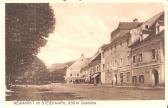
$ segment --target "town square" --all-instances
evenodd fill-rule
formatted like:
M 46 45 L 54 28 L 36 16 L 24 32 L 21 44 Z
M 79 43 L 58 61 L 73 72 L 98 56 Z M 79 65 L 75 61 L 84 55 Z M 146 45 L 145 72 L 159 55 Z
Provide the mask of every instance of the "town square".
M 50 3 L 19 3 L 21 4 L 6 3 L 5 8 L 6 12 L 5 19 L 5 80 L 6 88 L 5 92 L 6 96 L 6 101 L 12 101 L 17 100 L 21 101 L 28 100 L 33 100 L 37 101 L 44 100 L 165 100 L 165 15 L 163 3 L 144 3 L 140 4 L 134 3 L 109 3 L 111 4 L 105 3 L 68 4 Z

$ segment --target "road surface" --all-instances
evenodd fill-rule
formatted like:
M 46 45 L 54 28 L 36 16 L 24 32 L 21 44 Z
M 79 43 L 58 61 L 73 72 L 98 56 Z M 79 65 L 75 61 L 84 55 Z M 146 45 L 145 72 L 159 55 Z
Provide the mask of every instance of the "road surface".
M 80 100 L 84 99 L 84 100 L 88 99 L 89 100 L 144 100 L 148 99 L 157 100 L 155 99 L 160 100 L 164 99 L 165 91 L 164 89 L 147 89 L 127 87 L 118 87 L 106 86 L 102 86 L 100 85 L 96 86 L 89 84 L 59 84 L 53 83 L 55 84 L 41 85 L 28 85 L 28 87 L 27 87 L 24 85 L 20 85 L 16 86 L 15 90 L 14 89 L 12 90 L 16 92 L 11 92 L 6 96 L 6 100 L 37 100 L 74 100 L 72 99 Z

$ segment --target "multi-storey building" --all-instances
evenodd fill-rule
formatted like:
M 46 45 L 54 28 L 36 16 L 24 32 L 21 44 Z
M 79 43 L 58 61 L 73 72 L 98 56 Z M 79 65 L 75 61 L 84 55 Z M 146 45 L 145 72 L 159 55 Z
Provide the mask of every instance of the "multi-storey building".
M 81 69 L 81 73 L 84 77 L 85 75 L 85 82 L 90 83 L 96 84 L 101 83 L 101 55 L 100 50 L 98 50 L 95 55 L 90 58 L 87 66 L 86 66 Z
M 81 77 L 82 78 L 84 83 L 90 83 L 91 81 L 91 79 L 90 68 L 88 64 L 82 68 L 81 69 L 80 71 Z
M 130 60 L 130 48 L 128 48 L 129 43 L 131 38 L 130 33 L 129 31 L 132 29 L 137 27 L 141 25 L 143 23 L 138 22 L 136 20 L 132 22 L 120 22 L 118 28 L 114 30 L 111 34 L 111 41 L 110 43 L 103 46 L 102 45 L 101 60 L 102 60 L 101 64 L 102 68 L 101 77 L 102 83 L 111 83 L 114 85 L 118 85 L 129 84 L 131 83 L 131 79 Z
M 80 71 L 81 69 L 82 68 L 87 65 L 88 61 L 88 59 L 84 57 L 83 53 L 80 58 L 73 63 L 69 68 L 67 68 L 65 79 L 67 82 L 68 83 L 80 83 L 81 77 Z
M 101 53 L 99 52 L 97 52 L 96 55 L 91 58 L 90 61 L 89 65 L 91 69 L 91 82 L 95 84 L 101 83 Z
M 117 28 L 111 34 L 111 40 L 109 44 L 106 44 L 99 48 L 99 49 L 95 55 L 90 58 L 86 66 L 82 68 L 81 68 L 80 72 L 81 78 L 85 77 L 85 82 L 88 82 L 96 84 L 99 83 L 103 84 L 122 85 L 164 85 L 164 55 L 165 57 L 164 50 L 164 12 L 161 12 L 148 20 L 144 22 L 140 22 L 136 19 L 132 22 L 120 22 Z
M 132 83 L 135 85 L 151 85 L 155 86 L 160 85 L 164 85 L 164 80 L 165 82 L 164 76 L 165 78 L 164 67 L 164 55 L 165 57 L 164 48 L 164 12 L 161 12 L 143 23 L 141 26 L 131 31 L 132 43 L 130 44 L 132 60 Z

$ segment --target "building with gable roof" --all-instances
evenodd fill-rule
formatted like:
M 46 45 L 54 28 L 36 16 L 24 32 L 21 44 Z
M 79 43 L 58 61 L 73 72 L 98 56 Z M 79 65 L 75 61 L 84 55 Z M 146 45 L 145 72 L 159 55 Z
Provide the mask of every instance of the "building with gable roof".
M 80 70 L 85 66 L 88 64 L 88 59 L 84 57 L 84 54 L 81 54 L 81 57 L 74 62 L 71 66 L 67 68 L 65 79 L 67 83 L 80 83 L 81 77 Z
M 165 56 L 164 41 L 164 12 L 160 12 L 160 13 L 154 16 L 148 20 L 144 22 L 141 26 L 135 29 L 134 29 L 130 32 L 131 34 L 132 41 L 130 45 L 129 46 L 131 49 L 131 54 L 132 60 L 131 65 L 132 63 L 132 81 L 133 85 L 141 85 L 145 86 L 146 85 L 158 86 L 162 86 L 165 84 L 165 80 L 164 61 Z
M 120 22 L 117 28 L 111 34 L 111 41 L 110 43 L 103 46 L 102 47 L 101 58 L 102 62 L 101 63 L 102 69 L 101 76 L 101 80 L 103 84 L 121 85 L 130 85 L 131 83 L 131 72 L 130 68 L 131 64 L 130 59 L 131 59 L 130 52 L 131 51 L 129 47 L 128 48 L 129 43 L 131 40 L 130 30 L 139 26 L 143 23 L 135 21 L 134 21 L 132 22 Z
M 101 84 L 112 84 L 113 86 L 117 85 L 121 86 L 126 85 L 151 85 L 155 86 L 160 85 L 165 85 L 164 78 L 165 74 L 164 73 L 164 58 L 165 54 L 164 49 L 164 12 L 160 12 L 160 13 L 156 15 L 144 22 L 140 22 L 136 19 L 132 22 L 120 22 L 117 28 L 113 32 L 112 30 L 111 36 L 110 43 L 102 45 L 94 55 L 89 59 L 85 65 L 81 65 L 77 72 L 74 71 L 74 68 L 78 62 L 73 65 L 67 69 L 67 82 L 70 83 L 74 82 L 76 79 L 80 79 L 84 78 L 85 80 L 84 82 L 96 84 L 100 83 Z M 74 79 L 72 73 L 77 75 Z M 80 74 L 79 72 L 80 69 Z
M 89 59 L 88 65 L 87 65 L 81 69 L 81 74 L 85 77 L 85 81 L 86 83 L 90 83 L 95 85 L 97 84 L 101 84 L 101 49 L 99 48 L 97 52 Z

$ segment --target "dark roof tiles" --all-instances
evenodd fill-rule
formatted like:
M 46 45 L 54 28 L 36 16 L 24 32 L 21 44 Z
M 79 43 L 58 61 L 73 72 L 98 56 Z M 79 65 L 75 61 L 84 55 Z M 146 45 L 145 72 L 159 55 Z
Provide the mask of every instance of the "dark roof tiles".
M 139 26 L 143 23 L 141 22 L 120 22 L 118 28 L 118 29 L 123 30 L 130 30 Z

